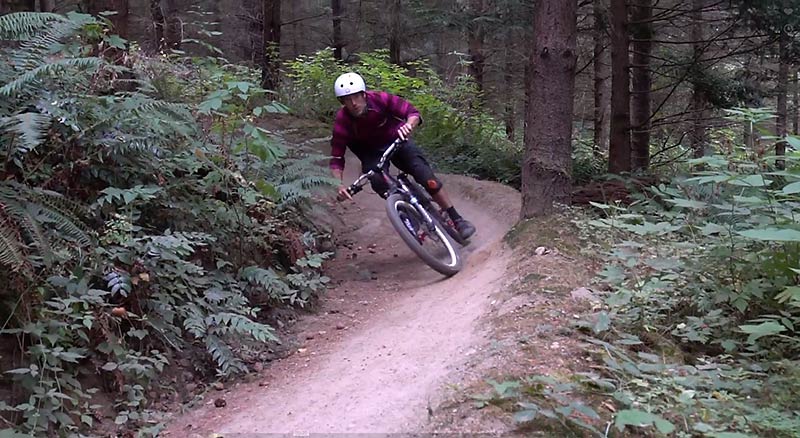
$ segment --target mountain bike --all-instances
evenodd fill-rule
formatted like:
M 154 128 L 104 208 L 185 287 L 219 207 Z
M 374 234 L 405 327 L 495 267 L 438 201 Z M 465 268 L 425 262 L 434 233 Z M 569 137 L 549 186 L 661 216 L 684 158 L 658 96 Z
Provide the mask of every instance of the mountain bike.
M 398 139 L 388 146 L 375 168 L 361 175 L 346 190 L 351 196 L 361 191 L 373 176 L 381 178 L 387 183 L 389 189 L 386 194 L 386 210 L 391 224 L 411 250 L 435 271 L 447 276 L 452 276 L 459 272 L 463 266 L 462 257 L 456 243 L 465 246 L 469 241 L 462 238 L 445 212 L 435 207 L 429 194 L 419 185 L 410 179 L 408 174 L 402 172 L 395 176 L 390 173 L 391 158 L 404 142 Z

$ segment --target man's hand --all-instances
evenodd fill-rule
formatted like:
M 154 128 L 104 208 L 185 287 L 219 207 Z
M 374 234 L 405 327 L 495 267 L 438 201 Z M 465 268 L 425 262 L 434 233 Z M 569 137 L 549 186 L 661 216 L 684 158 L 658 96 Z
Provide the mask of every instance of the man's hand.
M 337 200 L 341 202 L 347 199 L 353 200 L 351 199 L 353 199 L 349 192 L 347 191 L 348 187 L 344 185 L 340 185 L 338 189 Z
M 331 170 L 334 177 L 342 182 L 337 190 L 337 201 L 343 201 L 346 199 L 352 199 L 352 197 L 347 191 L 347 187 L 348 186 L 344 185 L 343 178 L 344 170 L 337 168 Z
M 410 136 L 410 135 L 413 130 L 414 129 L 412 125 L 408 123 L 404 123 L 406 124 L 401 125 L 399 129 L 398 130 L 398 135 L 400 139 L 404 141 L 411 137 Z
M 404 141 L 410 138 L 411 133 L 416 127 L 419 123 L 419 118 L 415 116 L 410 116 L 407 122 L 400 126 L 398 130 L 398 135 L 400 139 Z

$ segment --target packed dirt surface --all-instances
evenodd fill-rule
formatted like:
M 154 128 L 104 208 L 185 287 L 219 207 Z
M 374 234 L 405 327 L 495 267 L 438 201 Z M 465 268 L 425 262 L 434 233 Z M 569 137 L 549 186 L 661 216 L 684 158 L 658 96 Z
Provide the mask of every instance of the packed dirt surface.
M 413 433 L 423 431 L 448 384 L 485 340 L 478 321 L 489 309 L 493 294 L 501 288 L 510 258 L 501 241 L 519 217 L 519 193 L 503 185 L 456 176 L 443 176 L 444 183 L 459 212 L 475 224 L 478 231 L 465 251 L 465 270 L 448 280 L 425 265 L 404 245 L 387 220 L 383 200 L 367 189 L 351 202 L 329 205 L 341 220 L 331 220 L 340 241 L 336 259 L 331 262 L 327 273 L 336 285 L 325 294 L 317 311 L 299 321 L 297 328 L 302 345 L 291 355 L 264 368 L 254 381 L 210 392 L 199 407 L 172 422 L 162 436 L 188 437 L 218 434 L 227 437 L 242 437 L 258 433 Z M 357 177 L 358 161 L 350 156 L 347 177 L 351 181 Z

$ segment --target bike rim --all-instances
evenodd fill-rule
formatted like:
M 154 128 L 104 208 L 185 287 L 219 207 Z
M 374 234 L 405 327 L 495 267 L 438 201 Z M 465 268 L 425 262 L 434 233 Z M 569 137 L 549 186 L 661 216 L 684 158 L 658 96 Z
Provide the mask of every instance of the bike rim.
M 419 244 L 430 254 L 438 259 L 448 267 L 455 267 L 458 263 L 458 257 L 455 249 L 451 243 L 447 235 L 440 226 L 435 226 L 432 231 L 421 217 L 415 207 L 409 203 L 403 200 L 399 200 L 394 203 L 394 208 L 398 213 L 402 221 L 406 226 L 406 231 L 414 236 Z M 439 251 L 430 251 L 437 248 L 432 247 L 437 243 Z M 425 245 L 426 242 L 431 242 L 433 245 Z M 431 230 L 434 234 L 429 234 Z

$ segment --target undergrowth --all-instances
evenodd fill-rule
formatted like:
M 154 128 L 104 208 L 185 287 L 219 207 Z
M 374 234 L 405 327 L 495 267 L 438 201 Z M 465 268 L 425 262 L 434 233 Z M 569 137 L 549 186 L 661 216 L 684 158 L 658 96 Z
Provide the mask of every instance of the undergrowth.
M 606 262 L 593 287 L 605 299 L 601 309 L 576 325 L 592 358 L 583 371 L 564 379 L 536 375 L 494 384 L 494 392 L 484 395 L 485 400 L 503 400 L 515 412 L 514 418 L 524 427 L 544 421 L 589 436 L 658 436 L 731 438 L 800 436 L 800 363 L 800 283 L 800 226 L 797 221 L 800 205 L 800 139 L 787 137 L 790 152 L 785 158 L 785 170 L 755 151 L 742 147 L 684 163 L 693 172 L 634 195 L 632 204 L 594 204 L 595 219 L 575 219 L 586 245 L 587 254 L 602 255 Z M 730 113 L 734 121 L 746 123 L 759 111 L 735 110 Z
M 187 359 L 209 377 L 223 378 L 248 371 L 246 350 L 280 342 L 266 314 L 280 307 L 306 305 L 325 289 L 328 280 L 319 271 L 328 254 L 315 249 L 322 236 L 305 215 L 314 189 L 331 183 L 317 164 L 323 158 L 291 146 L 256 121 L 263 113 L 287 111 L 256 84 L 254 73 L 216 58 L 152 58 L 131 48 L 93 16 L 21 13 L 0 16 L 0 35 L 17 43 L 1 49 L 4 62 L 0 64 L 0 132 L 5 164 L 0 186 L 0 278 L 6 286 L 0 294 L 0 336 L 3 346 L 1 390 L 11 395 L 0 403 L 5 436 L 78 436 L 96 428 L 109 414 L 118 427 L 136 429 L 141 437 L 157 434 L 161 419 L 148 391 L 178 360 Z M 111 404 L 97 404 L 98 391 L 110 394 Z M 127 47 L 131 56 L 121 59 L 113 55 Z

